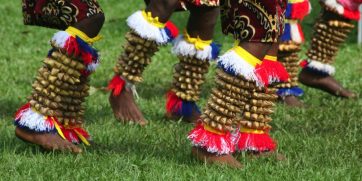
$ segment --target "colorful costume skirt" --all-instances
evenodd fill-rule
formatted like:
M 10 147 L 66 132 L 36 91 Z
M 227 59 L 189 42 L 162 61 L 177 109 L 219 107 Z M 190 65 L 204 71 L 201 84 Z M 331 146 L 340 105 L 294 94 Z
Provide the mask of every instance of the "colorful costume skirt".
M 220 2 L 221 9 L 221 13 L 222 29 L 224 34 L 232 34 L 236 40 L 242 41 L 259 42 L 277 42 L 279 37 L 283 33 L 284 25 L 284 15 L 287 3 L 287 0 L 245 0 L 241 1 L 237 0 L 224 0 Z
M 84 19 L 100 13 L 103 13 L 97 1 L 95 0 L 22 0 L 22 7 L 24 19 L 24 24 L 29 25 L 34 25 L 48 27 L 48 28 L 65 29 L 69 26 Z

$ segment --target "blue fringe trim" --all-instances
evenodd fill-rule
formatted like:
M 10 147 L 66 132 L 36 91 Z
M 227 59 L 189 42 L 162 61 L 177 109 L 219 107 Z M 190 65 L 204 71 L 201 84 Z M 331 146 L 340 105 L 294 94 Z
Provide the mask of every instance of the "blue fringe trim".
M 77 36 L 76 35 L 76 40 L 79 46 L 83 51 L 91 54 L 92 55 L 92 59 L 94 63 L 97 63 L 98 61 L 98 51 L 90 46 L 90 45 Z
M 281 35 L 281 40 L 282 42 L 286 41 L 290 41 L 292 39 L 291 34 L 291 27 L 289 23 L 285 23 L 285 27 L 282 37 Z
M 226 68 L 221 62 L 218 62 L 217 66 L 222 69 L 225 70 L 223 71 L 233 76 L 237 76 L 238 74 L 231 68 L 233 67 L 230 67 Z
M 285 13 L 285 17 L 288 18 L 292 17 L 291 16 L 292 11 L 293 7 L 293 4 L 289 3 L 288 2 L 287 7 Z
M 304 93 L 304 92 L 301 88 L 297 87 L 293 87 L 291 88 L 282 88 L 278 89 L 277 94 L 278 96 L 283 97 L 292 95 L 298 97 L 302 96 Z
M 307 66 L 302 69 L 309 71 L 310 72 L 312 72 L 319 75 L 324 76 L 329 76 L 331 75 L 327 72 L 317 69 L 310 67 L 308 67 L 308 64 Z
M 168 37 L 168 40 L 166 41 L 171 42 L 173 41 L 175 37 L 173 37 L 171 32 L 168 28 L 164 28 L 165 31 Z
M 55 133 L 53 134 L 57 133 L 57 130 L 55 128 L 51 129 L 48 129 L 44 131 L 37 131 L 33 129 L 30 129 L 29 127 L 19 124 L 20 123 L 16 120 L 15 119 L 14 124 L 15 126 L 22 129 L 30 132 L 41 133 Z
M 182 105 L 180 110 L 176 110 L 176 113 L 178 116 L 191 117 L 193 112 L 195 111 L 199 113 L 200 113 L 200 110 L 196 103 L 192 101 L 182 101 Z
M 219 44 L 212 42 L 210 46 L 212 47 L 212 59 L 216 59 L 219 55 L 221 48 L 221 44 Z

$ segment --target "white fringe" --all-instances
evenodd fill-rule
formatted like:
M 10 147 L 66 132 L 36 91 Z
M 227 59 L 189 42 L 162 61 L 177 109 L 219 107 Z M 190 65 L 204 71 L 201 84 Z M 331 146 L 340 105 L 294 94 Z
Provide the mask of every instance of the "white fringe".
M 40 132 L 49 131 L 54 129 L 54 126 L 48 123 L 48 121 L 46 121 L 45 116 L 33 111 L 30 107 L 29 109 L 24 110 L 17 115 L 16 119 L 18 124 L 36 132 Z
M 328 7 L 336 9 L 339 14 L 342 15 L 344 14 L 344 7 L 340 4 L 336 1 L 338 0 L 322 0 L 322 2 L 324 2 L 327 7 L 328 5 Z
M 99 65 L 99 63 L 92 63 L 88 65 L 87 66 L 87 70 L 90 72 L 94 72 L 97 68 Z
M 143 11 L 137 11 L 129 17 L 128 16 L 127 22 L 128 26 L 132 29 L 140 36 L 143 38 L 154 41 L 159 44 L 165 44 L 167 43 L 169 38 L 165 30 L 157 27 L 151 24 L 143 17 L 142 12 Z
M 214 147 L 210 146 L 205 147 L 205 143 L 209 142 L 208 138 L 205 135 L 204 137 L 200 142 L 196 143 L 194 140 L 195 137 L 199 137 L 197 135 L 191 134 L 187 137 L 190 140 L 192 145 L 196 147 L 206 148 L 207 152 L 212 153 L 216 153 L 217 155 L 221 155 L 230 154 L 231 152 L 231 150 L 228 145 L 226 140 L 225 139 L 221 139 L 222 150 L 218 150 L 218 149 L 215 145 Z
M 298 27 L 298 23 L 289 23 L 290 25 L 290 29 L 291 27 L 290 31 L 292 40 L 297 43 L 302 43 L 302 39 L 301 34 L 304 32 L 300 32 L 300 29 Z
M 313 60 L 308 60 L 309 63 L 308 63 L 307 67 L 315 69 L 326 73 L 330 75 L 333 75 L 335 72 L 335 67 L 334 67 L 330 65 L 326 64 Z
M 63 31 L 58 31 L 60 32 L 55 33 L 52 38 L 51 41 L 52 44 L 59 48 L 64 48 L 65 46 L 66 41 L 67 41 L 70 36 L 67 32 Z
M 174 41 L 174 45 L 172 49 L 172 51 L 175 55 L 182 56 L 188 56 L 192 57 L 194 56 L 199 59 L 202 60 L 212 60 L 212 47 L 210 46 L 205 47 L 203 50 L 197 50 L 194 44 L 189 43 L 185 40 L 183 35 L 179 35 Z
M 217 62 L 223 65 L 224 67 L 232 70 L 237 74 L 244 76 L 247 80 L 254 81 L 255 81 L 258 86 L 262 86 L 263 85 L 262 82 L 260 82 L 256 74 L 255 73 L 255 67 L 254 67 L 232 50 L 230 50 L 223 55 L 218 58 Z

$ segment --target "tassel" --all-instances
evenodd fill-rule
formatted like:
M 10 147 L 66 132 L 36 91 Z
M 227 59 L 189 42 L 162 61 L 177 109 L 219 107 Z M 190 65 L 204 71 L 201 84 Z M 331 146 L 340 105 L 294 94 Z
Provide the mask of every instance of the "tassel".
M 177 116 L 190 117 L 192 116 L 193 111 L 201 112 L 200 111 L 198 107 L 195 102 L 191 101 L 185 101 L 178 97 L 176 95 L 173 91 L 169 91 L 166 95 L 166 109 L 167 113 L 172 114 Z
M 232 136 L 229 132 L 225 133 L 222 133 L 217 131 L 210 128 L 205 129 L 205 125 L 199 124 L 189 133 L 188 138 L 192 143 L 195 146 L 203 148 L 207 150 L 207 152 L 211 153 L 215 153 L 219 155 L 232 153 L 236 150 L 232 141 Z
M 125 86 L 126 82 L 118 75 L 115 75 L 110 82 L 107 88 L 108 90 L 113 91 L 113 95 L 116 96 L 120 95 L 120 94 Z
M 198 39 L 199 38 L 192 38 L 193 42 L 190 42 L 186 40 L 187 36 L 181 35 L 175 39 L 173 43 L 174 45 L 172 49 L 172 51 L 175 55 L 180 56 L 187 56 L 191 57 L 195 56 L 197 58 L 201 60 L 213 60 L 217 58 L 219 54 L 221 46 L 221 45 L 215 43 L 210 40 L 210 43 L 206 44 L 206 42 L 203 47 L 198 49 L 196 45 L 198 44 Z M 199 40 L 202 41 L 200 38 Z M 184 33 L 187 34 L 187 32 Z
M 14 123 L 17 127 L 28 130 L 29 131 L 40 133 L 52 133 L 56 132 L 56 130 L 52 121 L 50 121 L 45 117 L 39 113 L 33 110 L 32 109 L 30 103 L 28 103 L 24 105 L 16 112 L 15 116 Z
M 344 9 L 344 11 L 343 15 L 345 18 L 358 21 L 360 18 L 360 13 L 357 9 L 357 11 L 353 11 L 346 9 Z
M 261 64 L 256 65 L 255 70 L 257 76 L 260 81 L 264 86 L 268 86 L 270 84 L 274 82 L 285 82 L 288 80 L 289 76 L 289 75 L 282 63 L 275 61 L 264 59 Z
M 301 20 L 307 15 L 308 15 L 311 9 L 311 8 L 310 4 L 308 0 L 304 0 L 303 2 L 293 3 L 288 3 L 285 15 L 287 19 L 297 19 Z
M 175 39 L 178 35 L 179 34 L 179 30 L 178 30 L 177 26 L 170 21 L 168 21 L 165 25 L 165 30 L 169 38 L 169 41 L 171 41 Z
M 282 88 L 278 89 L 277 94 L 280 97 L 284 97 L 292 95 L 293 96 L 299 97 L 303 95 L 304 93 L 304 92 L 301 88 L 297 87 L 293 87 L 289 88 Z
M 322 63 L 318 61 L 308 60 L 303 60 L 300 64 L 301 67 L 303 67 L 303 69 L 306 69 L 315 73 L 317 73 L 321 75 L 333 75 L 335 72 L 335 67 L 331 66 L 332 65 Z
M 255 133 L 245 132 L 241 132 L 240 135 L 240 137 L 237 144 L 237 149 L 241 151 L 254 151 L 259 152 L 274 151 L 276 147 L 276 143 L 274 141 L 270 136 L 268 133 Z

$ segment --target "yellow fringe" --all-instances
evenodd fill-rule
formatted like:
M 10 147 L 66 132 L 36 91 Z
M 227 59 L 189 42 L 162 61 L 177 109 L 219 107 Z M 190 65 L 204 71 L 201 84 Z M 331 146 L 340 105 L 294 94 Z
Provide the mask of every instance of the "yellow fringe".
M 84 41 L 88 43 L 88 44 L 92 44 L 97 41 L 98 41 L 103 38 L 102 37 L 101 35 L 97 35 L 96 37 L 92 38 L 88 37 L 85 33 L 74 27 L 70 26 L 65 30 L 65 31 L 71 35 L 71 36 L 76 37 L 76 36 L 80 38 Z
M 260 64 L 263 62 L 257 58 L 246 50 L 241 47 L 237 45 L 238 46 L 233 46 L 235 47 L 231 49 L 234 51 L 241 57 L 250 64 L 255 67 L 255 66 Z
M 202 40 L 199 36 L 196 38 L 191 37 L 186 30 L 184 30 L 184 34 L 185 40 L 189 43 L 194 44 L 195 48 L 198 50 L 203 50 L 206 48 L 204 47 L 210 46 L 210 45 L 212 42 L 212 40 Z
M 65 140 L 66 140 L 66 139 L 58 124 L 55 120 L 54 117 L 51 117 L 52 120 L 59 135 Z
M 285 23 L 294 24 L 296 24 L 300 21 L 293 19 L 285 19 Z
M 144 9 L 142 12 L 143 17 L 147 20 L 146 21 L 155 26 L 159 28 L 164 28 L 165 26 L 165 24 L 160 22 L 159 23 L 159 18 L 157 17 L 153 18 L 152 15 L 152 13 L 150 12 L 146 12 Z
M 225 133 L 221 131 L 215 129 L 207 125 L 204 125 L 204 128 L 205 130 L 210 132 L 213 133 L 220 135 L 225 135 Z
M 240 131 L 242 133 L 257 134 L 265 134 L 265 131 L 261 130 L 252 129 L 248 128 L 241 128 Z
M 276 56 L 266 55 L 264 58 L 264 59 L 272 61 L 277 61 L 277 57 Z
M 90 144 L 87 139 L 76 130 L 74 130 L 74 131 L 85 145 L 90 146 Z
M 288 0 L 288 3 L 292 4 L 296 3 L 300 3 L 306 1 L 304 0 Z

